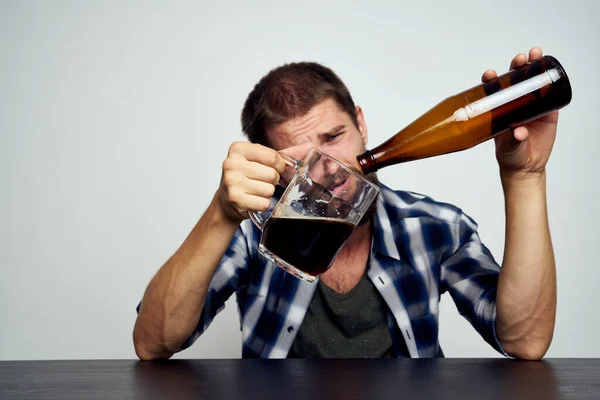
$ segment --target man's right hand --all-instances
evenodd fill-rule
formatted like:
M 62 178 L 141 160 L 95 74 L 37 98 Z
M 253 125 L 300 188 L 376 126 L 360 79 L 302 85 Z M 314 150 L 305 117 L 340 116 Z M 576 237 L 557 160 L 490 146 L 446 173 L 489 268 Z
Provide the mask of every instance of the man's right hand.
M 275 190 L 275 185 L 280 181 L 281 175 L 286 169 L 287 165 L 284 159 L 277 151 L 259 144 L 244 142 L 235 142 L 230 146 L 228 155 L 222 165 L 222 176 L 219 189 L 216 196 L 219 204 L 224 213 L 232 222 L 239 223 L 248 217 L 248 211 L 267 211 L 270 205 L 270 199 Z M 286 149 L 283 152 L 299 159 L 303 158 L 312 145 L 307 143 Z

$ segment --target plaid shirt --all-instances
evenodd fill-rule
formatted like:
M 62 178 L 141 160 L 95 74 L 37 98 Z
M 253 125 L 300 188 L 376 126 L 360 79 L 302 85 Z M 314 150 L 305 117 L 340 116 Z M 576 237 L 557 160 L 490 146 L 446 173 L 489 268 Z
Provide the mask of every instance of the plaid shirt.
M 506 356 L 495 334 L 496 292 L 500 267 L 478 236 L 476 223 L 456 207 L 410 192 L 394 191 L 382 185 L 373 226 L 373 238 L 368 276 L 388 306 L 388 325 L 398 357 L 444 357 L 438 341 L 438 319 L 440 295 L 449 292 L 459 311 L 489 344 Z M 182 349 L 189 347 L 204 331 L 232 294 L 236 293 L 240 316 L 243 341 L 242 358 L 283 358 L 287 356 L 309 306 L 317 285 L 299 280 L 263 258 L 257 251 L 261 233 L 250 220 L 246 220 L 240 226 L 222 259 L 211 282 L 197 329 L 183 345 Z

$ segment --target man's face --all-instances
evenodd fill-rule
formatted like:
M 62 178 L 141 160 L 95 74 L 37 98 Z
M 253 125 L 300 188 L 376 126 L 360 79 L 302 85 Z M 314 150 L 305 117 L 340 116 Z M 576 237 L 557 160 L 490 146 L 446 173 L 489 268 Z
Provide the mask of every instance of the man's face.
M 315 147 L 362 174 L 356 156 L 363 153 L 368 140 L 367 128 L 361 108 L 356 107 L 358 127 L 353 123 L 351 118 L 346 112 L 342 111 L 334 100 L 328 99 L 315 106 L 305 115 L 289 120 L 274 127 L 266 129 L 267 139 L 275 150 L 281 150 L 306 143 L 310 143 Z M 344 192 L 351 199 L 357 188 L 350 184 L 350 180 L 343 180 L 338 184 L 336 180 L 332 188 L 327 183 L 327 175 L 335 173 L 339 168 L 325 163 L 323 166 L 322 177 L 319 181 L 329 187 L 334 194 L 344 197 Z M 361 223 L 366 223 L 375 212 L 377 202 L 374 201 L 365 214 Z M 364 177 L 379 186 L 376 174 L 372 173 Z M 319 174 L 313 169 L 313 173 Z
M 357 106 L 357 114 L 358 128 L 354 124 L 351 118 L 346 112 L 342 111 L 335 101 L 330 98 L 315 106 L 305 115 L 289 120 L 274 127 L 266 128 L 266 137 L 275 150 L 279 150 L 309 142 L 315 147 L 330 155 L 334 158 L 351 167 L 360 170 L 356 157 L 365 151 L 368 137 L 363 114 L 361 109 Z

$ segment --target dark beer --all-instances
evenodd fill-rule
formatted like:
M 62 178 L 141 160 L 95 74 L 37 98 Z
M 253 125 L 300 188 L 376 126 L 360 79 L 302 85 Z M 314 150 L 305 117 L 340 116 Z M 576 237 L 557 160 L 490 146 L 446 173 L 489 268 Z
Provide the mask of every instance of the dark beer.
M 519 69 L 500 76 L 490 82 L 476 86 L 443 101 L 385 142 L 371 150 L 357 156 L 362 172 L 366 174 L 390 165 L 465 150 L 525 123 L 565 106 L 570 103 L 572 95 L 569 79 L 559 62 L 551 56 L 546 56 Z
M 277 217 L 273 216 L 266 222 L 263 232 L 262 244 L 272 253 L 298 269 L 312 276 L 316 276 L 326 271 L 340 248 L 348 238 L 354 229 L 353 225 L 343 220 L 330 218 L 302 217 Z

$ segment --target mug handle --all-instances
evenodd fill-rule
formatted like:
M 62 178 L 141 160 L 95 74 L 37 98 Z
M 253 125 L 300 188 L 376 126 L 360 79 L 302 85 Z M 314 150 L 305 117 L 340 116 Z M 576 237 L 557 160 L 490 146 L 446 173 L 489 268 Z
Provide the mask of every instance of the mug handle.
M 253 223 L 262 231 L 266 219 L 261 216 L 258 212 L 254 211 L 249 211 L 248 213 Z M 297 172 L 300 166 L 301 161 L 286 155 L 280 152 L 278 152 L 288 166 L 293 167 Z

